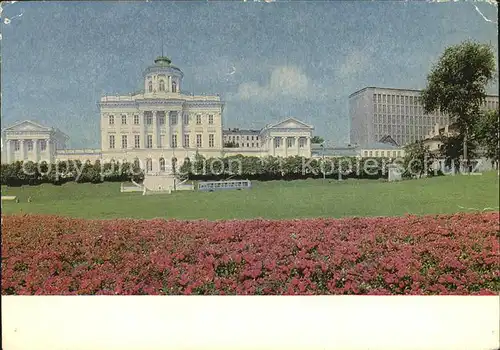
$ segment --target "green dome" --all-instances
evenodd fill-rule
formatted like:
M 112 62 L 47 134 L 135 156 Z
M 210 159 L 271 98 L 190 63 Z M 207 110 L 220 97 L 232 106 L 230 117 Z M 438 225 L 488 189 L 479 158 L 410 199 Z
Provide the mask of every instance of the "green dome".
M 160 65 L 169 65 L 171 64 L 171 60 L 168 57 L 164 56 L 159 56 L 154 60 L 155 64 Z

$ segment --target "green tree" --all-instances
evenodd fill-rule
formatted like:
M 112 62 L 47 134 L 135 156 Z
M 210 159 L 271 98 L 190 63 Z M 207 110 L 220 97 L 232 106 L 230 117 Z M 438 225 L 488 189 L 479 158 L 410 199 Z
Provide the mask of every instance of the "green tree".
M 445 159 L 445 163 L 447 166 L 451 166 L 455 169 L 460 169 L 460 160 L 462 157 L 464 150 L 464 138 L 465 138 L 463 134 L 459 134 L 453 136 L 443 137 L 442 144 L 440 147 L 440 155 Z M 470 136 L 467 140 L 467 151 L 469 157 L 476 157 L 476 143 Z
M 311 143 L 314 144 L 320 144 L 324 142 L 324 139 L 322 137 L 318 136 L 313 136 L 311 139 Z
M 415 176 L 420 177 L 425 174 L 428 175 L 432 174 L 432 165 L 434 161 L 434 155 L 430 152 L 429 147 L 424 145 L 424 142 L 420 140 L 414 143 L 410 144 L 405 147 L 405 155 L 403 163 L 404 169 L 402 176 L 406 178 L 411 178 Z
M 495 72 L 495 58 L 491 46 L 470 41 L 466 41 L 458 45 L 448 47 L 433 68 L 427 78 L 427 85 L 421 94 L 421 99 L 426 115 L 438 110 L 447 115 L 457 124 L 459 131 L 463 136 L 463 157 L 468 163 L 469 157 L 467 150 L 468 138 L 480 113 L 480 107 L 486 96 L 486 87 L 493 80 Z
M 474 129 L 475 138 L 480 146 L 485 149 L 485 156 L 490 159 L 496 162 L 500 161 L 499 160 L 500 142 L 499 132 L 500 128 L 499 110 L 491 110 L 481 113 L 480 117 L 475 125 L 475 131 Z

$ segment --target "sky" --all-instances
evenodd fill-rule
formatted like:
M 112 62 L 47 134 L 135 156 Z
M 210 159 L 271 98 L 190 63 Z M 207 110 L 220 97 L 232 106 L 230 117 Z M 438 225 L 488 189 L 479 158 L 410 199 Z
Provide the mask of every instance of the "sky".
M 47 126 L 57 127 L 70 136 L 69 148 L 100 148 L 100 118 L 97 103 L 102 95 L 128 94 L 143 88 L 142 73 L 163 50 L 184 73 L 183 90 L 196 94 L 220 95 L 225 102 L 223 118 L 224 128 L 234 127 L 259 129 L 270 123 L 293 117 L 313 125 L 315 133 L 335 145 L 344 145 L 349 142 L 348 95 L 367 86 L 421 89 L 425 87 L 426 75 L 446 48 L 468 39 L 492 44 L 498 61 L 498 40 L 497 25 L 486 20 L 497 21 L 497 8 L 487 3 L 406 1 L 291 1 L 260 2 L 249 1 L 103 2 L 19 2 L 3 5 L 1 35 L 1 56 L 2 128 L 18 121 L 30 119 Z M 489 87 L 489 93 L 498 94 L 498 80 Z M 11 23 L 5 24 L 6 16 Z

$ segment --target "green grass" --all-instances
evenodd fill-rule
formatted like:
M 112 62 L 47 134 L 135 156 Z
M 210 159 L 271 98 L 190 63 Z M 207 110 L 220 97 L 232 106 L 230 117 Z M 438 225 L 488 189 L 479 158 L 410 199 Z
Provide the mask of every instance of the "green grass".
M 119 193 L 120 183 L 86 184 L 69 183 L 62 186 L 44 185 L 31 187 L 9 188 L 2 187 L 2 195 L 15 195 L 20 199 L 20 203 L 3 201 L 3 214 L 32 213 L 52 214 L 88 218 L 153 218 L 158 217 L 184 219 L 231 219 L 266 218 L 278 219 L 287 218 L 365 216 L 397 216 L 409 213 L 420 215 L 424 214 L 453 213 L 467 210 L 459 207 L 482 209 L 486 207 L 499 207 L 499 183 L 496 171 L 485 173 L 481 176 L 450 176 L 392 183 L 373 180 L 348 180 L 339 182 L 334 180 L 310 180 L 253 182 L 252 190 L 210 192 L 194 192 L 184 191 L 170 194 L 144 196 L 140 193 Z M 26 202 L 29 195 L 34 200 L 30 203 Z

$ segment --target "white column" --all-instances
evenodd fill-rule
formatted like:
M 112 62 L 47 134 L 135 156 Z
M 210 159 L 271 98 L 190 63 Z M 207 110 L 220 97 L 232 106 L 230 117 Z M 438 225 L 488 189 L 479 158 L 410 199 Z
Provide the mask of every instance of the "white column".
M 34 162 L 38 162 L 39 160 L 39 144 L 38 139 L 34 139 L 32 140 L 33 144 Z
M 158 115 L 157 111 L 154 111 L 153 114 L 153 143 L 152 147 L 155 149 L 159 148 L 158 147 L 158 119 Z
M 168 92 L 172 92 L 172 77 L 170 76 L 168 76 L 168 88 L 166 89 Z
M 146 116 L 146 112 L 143 112 L 141 116 L 140 114 L 141 121 L 140 119 L 140 148 L 142 149 L 146 148 L 146 135 L 145 130 Z
M 295 138 L 296 146 L 295 144 L 296 148 L 297 155 L 300 155 L 300 151 L 299 144 L 300 137 L 296 136 Z
M 20 153 L 21 155 L 20 160 L 23 161 L 24 161 L 26 156 L 25 151 L 26 153 L 25 146 L 25 140 L 23 139 L 19 142 L 21 142 L 20 147 Z
M 285 155 L 286 158 L 288 155 L 288 137 L 284 137 L 283 139 L 284 143 Z
M 171 137 L 171 133 L 170 116 L 170 111 L 165 111 L 165 144 L 164 148 L 166 148 L 170 149 L 171 147 L 170 141 Z M 169 79 L 170 81 L 170 76 Z
M 51 164 L 53 163 L 52 154 L 52 149 L 53 147 L 52 142 L 49 137 L 46 141 L 47 162 Z
M 271 143 L 271 155 L 274 156 L 275 156 L 275 139 L 274 137 L 270 137 Z
M 8 164 L 12 163 L 12 140 L 7 140 L 6 143 L 6 160 Z

